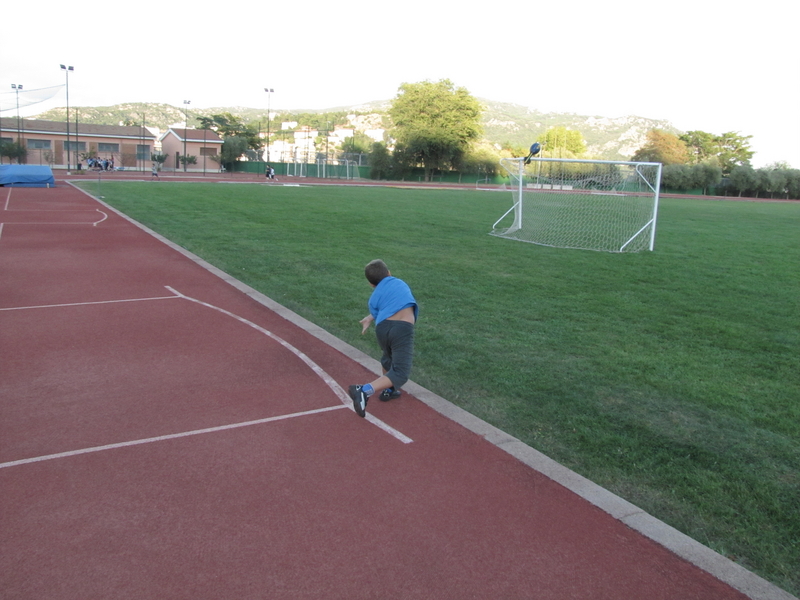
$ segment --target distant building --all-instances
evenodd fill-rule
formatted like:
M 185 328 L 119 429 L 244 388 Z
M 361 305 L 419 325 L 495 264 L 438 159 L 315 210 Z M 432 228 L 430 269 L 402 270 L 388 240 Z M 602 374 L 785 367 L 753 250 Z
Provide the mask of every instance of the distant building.
M 86 165 L 86 158 L 96 158 L 113 160 L 115 168 L 150 170 L 150 161 L 157 137 L 147 128 L 140 126 L 118 126 L 69 123 L 69 134 L 66 122 L 49 121 L 30 119 L 0 118 L 0 142 L 19 142 L 27 149 L 27 155 L 23 162 L 29 164 L 48 165 L 54 168 L 81 168 Z
M 219 160 L 222 150 L 223 141 L 215 131 L 204 129 L 187 129 L 170 127 L 159 139 L 162 153 L 168 155 L 163 165 L 164 170 L 200 172 L 213 171 L 218 171 L 222 168 Z M 196 157 L 196 163 L 186 165 L 186 170 L 179 158 L 184 155 Z

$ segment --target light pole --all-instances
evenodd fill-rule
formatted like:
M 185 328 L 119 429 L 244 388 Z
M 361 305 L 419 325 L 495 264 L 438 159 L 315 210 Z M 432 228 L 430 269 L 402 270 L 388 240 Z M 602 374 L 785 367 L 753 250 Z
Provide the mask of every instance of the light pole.
M 74 70 L 73 66 L 67 66 L 61 63 L 60 68 L 65 71 L 66 77 L 66 92 L 67 114 L 67 119 L 66 117 L 67 125 L 67 173 L 69 173 L 71 167 L 70 160 L 70 130 L 69 126 L 70 122 L 69 115 L 69 72 Z
M 75 154 L 76 168 L 79 172 L 81 169 L 81 162 L 79 152 L 79 136 L 78 129 L 79 111 L 77 108 L 75 111 Z M 113 154 L 112 157 L 113 160 Z
M 271 162 L 270 161 L 270 153 L 269 149 L 270 143 L 270 120 L 271 116 L 270 112 L 271 98 L 271 93 L 274 93 L 274 89 L 270 88 L 264 88 L 264 91 L 268 93 L 268 106 L 267 125 L 268 129 L 267 134 L 267 163 Z
M 18 135 L 17 143 L 21 148 L 21 125 L 19 113 L 19 91 L 23 89 L 23 86 L 20 84 L 11 84 L 12 89 L 14 89 L 16 94 L 17 119 L 17 123 Z M 20 164 L 20 157 L 18 154 L 18 164 Z
M 187 165 L 188 161 L 187 152 L 188 123 L 188 112 L 186 108 L 184 110 L 185 121 L 184 136 L 184 155 L 183 159 L 184 165 L 184 172 L 187 172 Z M 192 102 L 189 100 L 184 100 L 183 104 L 187 106 Z
M 144 149 L 146 145 L 145 141 L 146 137 L 146 113 L 142 113 L 142 130 L 141 144 L 142 166 L 142 170 L 146 171 L 146 166 L 147 159 L 145 154 Z M 138 168 L 138 163 L 140 151 L 137 151 L 137 166 Z
M 329 142 L 330 128 L 330 122 L 326 122 L 326 166 L 329 160 L 328 151 Z

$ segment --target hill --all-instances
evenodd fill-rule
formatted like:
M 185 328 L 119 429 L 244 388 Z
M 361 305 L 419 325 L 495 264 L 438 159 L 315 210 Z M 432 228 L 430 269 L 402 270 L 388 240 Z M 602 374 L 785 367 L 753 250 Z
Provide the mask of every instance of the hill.
M 594 158 L 610 160 L 627 159 L 644 143 L 646 134 L 651 129 L 657 128 L 676 133 L 680 132 L 667 121 L 631 116 L 614 118 L 550 112 L 546 113 L 525 106 L 480 99 L 485 108 L 483 115 L 485 139 L 494 144 L 508 144 L 526 148 L 549 128 L 559 126 L 579 131 L 587 143 L 588 154 Z M 182 108 L 165 104 L 143 103 L 126 103 L 104 107 L 71 107 L 70 119 L 74 119 L 77 111 L 79 121 L 84 123 L 114 125 L 125 124 L 141 124 L 164 131 L 168 127 L 185 122 Z M 378 121 L 388 110 L 391 101 L 385 100 L 353 106 L 331 108 L 322 110 L 283 110 L 279 113 L 292 121 L 291 115 L 337 113 L 341 115 L 356 114 L 362 123 L 370 114 L 376 117 L 365 121 Z M 266 121 L 266 111 L 262 108 L 232 107 L 214 107 L 205 109 L 190 108 L 188 113 L 190 126 L 196 125 L 196 117 L 228 112 L 248 123 Z M 66 108 L 56 108 L 40 114 L 33 118 L 57 121 L 66 121 Z
M 486 109 L 484 113 L 484 137 L 494 143 L 508 142 L 526 148 L 548 129 L 559 126 L 580 132 L 587 144 L 588 154 L 595 158 L 609 160 L 629 159 L 634 152 L 644 144 L 647 132 L 652 129 L 656 128 L 675 133 L 680 132 L 667 121 L 634 116 L 611 118 L 600 116 L 588 116 L 569 113 L 544 113 L 537 110 L 519 105 L 482 100 Z

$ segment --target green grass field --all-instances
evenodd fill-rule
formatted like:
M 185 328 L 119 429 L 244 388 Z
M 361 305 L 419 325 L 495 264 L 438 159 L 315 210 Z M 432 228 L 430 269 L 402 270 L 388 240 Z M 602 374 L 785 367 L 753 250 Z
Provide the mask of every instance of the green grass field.
M 375 337 L 359 335 L 370 289 L 363 276 L 363 264 L 380 257 L 411 286 L 421 306 L 413 379 L 796 595 L 800 589 L 800 204 L 662 199 L 655 252 L 616 254 L 543 247 L 489 236 L 492 224 L 510 207 L 511 193 L 362 187 L 287 187 L 255 185 L 103 182 L 105 201 L 376 358 Z

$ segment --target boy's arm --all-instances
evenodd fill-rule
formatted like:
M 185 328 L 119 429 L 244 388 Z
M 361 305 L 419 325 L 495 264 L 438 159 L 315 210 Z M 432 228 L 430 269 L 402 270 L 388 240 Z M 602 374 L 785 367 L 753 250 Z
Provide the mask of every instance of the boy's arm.
M 374 320 L 374 318 L 371 314 L 359 321 L 362 325 L 362 335 L 366 332 L 370 325 Z

